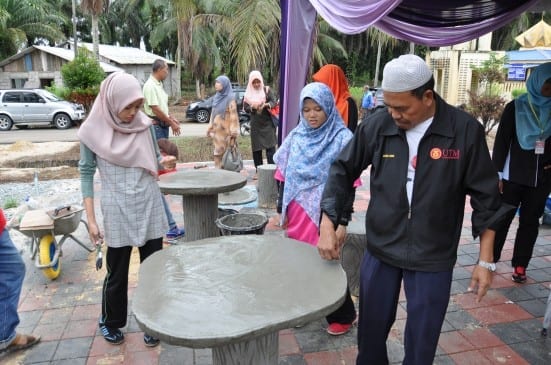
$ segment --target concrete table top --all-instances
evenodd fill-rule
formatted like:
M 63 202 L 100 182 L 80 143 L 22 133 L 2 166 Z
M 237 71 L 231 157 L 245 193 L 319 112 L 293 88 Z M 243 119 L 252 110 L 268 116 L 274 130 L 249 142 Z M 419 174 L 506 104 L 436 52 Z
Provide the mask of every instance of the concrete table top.
M 159 179 L 159 185 L 162 192 L 168 194 L 181 195 L 184 215 L 184 226 L 186 233 L 184 237 L 184 241 L 191 241 L 198 240 L 209 237 L 215 237 L 220 235 L 219 230 L 215 223 L 218 216 L 218 194 L 232 191 L 240 188 L 246 185 L 246 177 L 239 173 L 218 169 L 186 169 L 167 174 L 161 175 Z
M 141 264 L 138 283 L 133 300 L 133 310 L 140 328 L 170 344 L 196 348 L 223 347 L 243 343 L 275 333 L 276 348 L 275 352 L 277 357 L 277 334 L 279 330 L 316 320 L 332 312 L 342 304 L 346 290 L 346 276 L 338 261 L 327 262 L 321 259 L 316 248 L 295 240 L 273 235 L 241 235 L 210 238 L 167 248 L 153 254 Z M 255 363 L 250 361 L 237 363 Z M 247 351 L 251 352 L 249 343 Z
M 159 185 L 162 192 L 167 194 L 178 195 L 209 195 L 232 191 L 240 188 L 246 185 L 246 177 L 238 173 L 219 169 L 186 169 L 159 176 Z

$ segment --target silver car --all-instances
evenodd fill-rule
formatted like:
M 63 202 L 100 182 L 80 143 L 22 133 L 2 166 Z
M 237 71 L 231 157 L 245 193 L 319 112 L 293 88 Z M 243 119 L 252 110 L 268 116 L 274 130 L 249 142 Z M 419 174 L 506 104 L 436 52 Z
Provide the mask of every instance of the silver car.
M 80 121 L 84 119 L 85 115 L 85 111 L 82 105 L 66 101 L 61 99 L 47 90 L 41 89 L 10 89 L 8 90 L 0 90 L 0 131 L 9 131 L 15 124 L 19 129 L 23 129 L 32 124 L 47 123 L 54 126 L 59 129 L 66 129 L 71 127 L 75 121 Z

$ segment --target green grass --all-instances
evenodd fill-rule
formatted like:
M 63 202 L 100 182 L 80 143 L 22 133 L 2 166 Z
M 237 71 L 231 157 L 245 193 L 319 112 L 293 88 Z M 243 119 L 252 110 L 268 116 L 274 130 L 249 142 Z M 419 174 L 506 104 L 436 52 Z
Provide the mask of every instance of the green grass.
M 181 162 L 198 162 L 203 161 L 207 162 L 213 160 L 213 144 L 211 139 L 207 137 L 171 137 L 170 140 L 178 145 L 180 155 L 178 161 Z M 237 140 L 238 142 L 238 146 L 244 160 L 248 160 L 252 159 L 251 142 L 249 136 L 239 136 Z
M 19 204 L 17 199 L 12 197 L 8 197 L 5 201 L 3 205 L 3 209 L 8 209 L 17 207 Z

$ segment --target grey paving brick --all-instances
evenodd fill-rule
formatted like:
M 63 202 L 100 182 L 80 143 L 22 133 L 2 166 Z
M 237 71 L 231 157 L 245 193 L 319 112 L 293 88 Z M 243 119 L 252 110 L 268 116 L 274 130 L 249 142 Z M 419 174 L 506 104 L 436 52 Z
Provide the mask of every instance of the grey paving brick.
M 551 341 L 544 339 L 539 338 L 528 342 L 512 344 L 510 346 L 513 350 L 519 354 L 530 364 L 536 365 L 540 365 L 549 364 L 551 359 Z
M 441 356 L 436 356 L 434 360 L 433 365 L 455 365 L 455 362 L 447 355 L 439 355 Z
M 468 254 L 464 254 L 462 255 L 458 255 L 457 262 L 459 265 L 463 266 L 467 266 L 476 264 L 478 260 L 478 256 L 477 254 L 475 258 L 473 255 Z
M 290 355 L 288 356 L 284 356 L 280 357 L 278 364 L 281 365 L 307 365 L 302 355 Z
M 551 268 L 551 261 L 549 261 L 542 257 L 535 257 L 534 255 L 530 261 L 528 266 L 528 270 L 535 269 Z
M 547 299 L 549 295 L 549 288 L 544 285 L 539 283 L 534 283 L 536 284 L 526 284 L 522 285 L 523 289 L 530 293 L 533 297 L 538 298 L 543 298 Z
M 467 312 L 463 310 L 458 310 L 460 311 L 450 312 L 446 314 L 445 319 L 455 330 L 460 330 L 468 328 L 472 328 L 474 326 L 479 326 L 479 322 Z
M 402 361 L 404 357 L 404 353 L 405 355 L 403 344 L 399 341 L 395 339 L 389 339 L 387 342 L 387 350 L 388 358 L 390 363 L 398 363 Z
M 84 354 L 88 354 L 91 345 L 94 337 L 82 337 L 80 338 L 60 340 L 59 344 L 53 357 L 53 360 L 72 359 L 79 358 Z
M 322 351 L 329 351 L 335 349 L 335 344 L 328 334 L 323 330 L 319 330 L 315 331 L 299 331 L 295 333 L 295 336 L 299 345 L 299 347 L 303 353 L 306 353 Z
M 160 353 L 159 360 L 159 365 L 171 365 L 175 364 L 186 365 L 195 365 L 194 353 L 193 349 L 179 346 L 174 346 L 163 343 L 161 345 L 162 349 Z
M 41 341 L 36 345 L 26 351 L 24 355 L 24 364 L 34 364 L 46 361 L 50 361 L 53 357 L 58 345 L 58 341 Z
M 471 271 L 468 270 L 462 267 L 455 267 L 453 271 L 453 280 L 463 279 L 468 278 L 470 278 L 472 274 Z
M 546 306 L 546 302 L 541 299 L 534 299 L 530 300 L 522 301 L 516 302 L 516 303 L 529 313 L 531 314 L 535 317 L 543 317 L 545 313 Z
M 529 293 L 525 290 L 524 290 L 522 286 L 517 286 L 513 287 L 501 288 L 497 289 L 497 291 L 504 296 L 513 302 L 523 301 L 531 299 L 534 299 L 534 296 L 530 293 Z

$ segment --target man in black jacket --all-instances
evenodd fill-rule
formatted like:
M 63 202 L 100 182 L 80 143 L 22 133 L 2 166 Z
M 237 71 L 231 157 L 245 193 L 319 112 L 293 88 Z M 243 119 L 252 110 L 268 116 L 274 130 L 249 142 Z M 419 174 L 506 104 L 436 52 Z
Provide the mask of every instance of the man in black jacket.
M 457 251 L 463 220 L 466 195 L 471 196 L 473 237 L 480 236 L 480 252 L 478 265 L 474 268 L 469 290 L 475 292 L 480 302 L 491 284 L 493 265 L 493 243 L 495 232 L 487 228 L 500 214 L 500 199 L 497 187 L 498 175 L 491 161 L 482 126 L 468 114 L 449 105 L 435 93 L 432 73 L 422 58 L 412 55 L 404 55 L 387 63 L 384 69 L 382 85 L 387 113 L 377 113 L 370 118 L 370 123 L 361 123 L 352 140 L 332 165 L 321 204 L 323 212 L 318 249 L 323 259 L 334 260 L 339 257 L 340 245 L 335 236 L 335 228 L 342 218 L 344 204 L 351 194 L 353 183 L 370 165 L 370 201 L 366 214 L 367 251 L 361 266 L 361 278 L 357 365 L 388 363 L 386 340 L 395 318 L 401 284 L 403 280 L 407 303 L 407 318 L 405 336 L 405 364 L 432 364 L 449 299 L 453 268 L 457 258 Z

